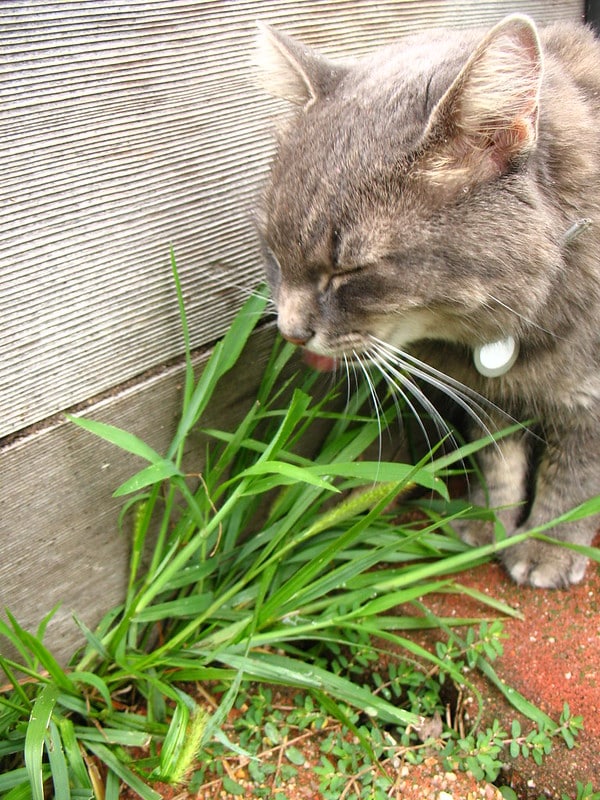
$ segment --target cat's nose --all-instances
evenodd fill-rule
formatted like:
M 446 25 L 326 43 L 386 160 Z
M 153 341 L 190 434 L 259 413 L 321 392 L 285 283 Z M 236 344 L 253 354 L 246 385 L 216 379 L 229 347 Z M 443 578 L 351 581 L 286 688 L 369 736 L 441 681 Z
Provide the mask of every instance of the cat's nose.
M 305 346 L 312 337 L 314 332 L 310 331 L 296 331 L 289 333 L 281 331 L 283 337 L 289 342 L 295 345 L 300 346 Z

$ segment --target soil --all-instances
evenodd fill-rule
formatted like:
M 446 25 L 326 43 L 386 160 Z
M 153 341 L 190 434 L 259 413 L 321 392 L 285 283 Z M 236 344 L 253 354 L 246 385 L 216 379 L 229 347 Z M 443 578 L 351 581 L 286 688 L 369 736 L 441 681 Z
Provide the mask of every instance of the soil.
M 395 800 L 503 800 L 501 793 L 496 787 L 476 780 L 471 774 L 463 772 L 445 771 L 436 758 L 430 757 L 419 765 L 398 764 L 395 774 L 390 774 L 395 783 L 389 797 Z M 319 747 L 309 740 L 302 748 L 306 758 L 304 765 L 297 767 L 297 773 L 294 778 L 279 785 L 275 796 L 289 800 L 322 800 L 323 795 L 319 791 L 319 780 L 312 767 L 319 762 Z M 164 800 L 238 800 L 238 796 L 228 793 L 220 780 L 216 780 L 192 793 L 163 783 L 156 783 L 152 785 Z M 232 772 L 231 777 L 241 786 L 250 789 L 253 785 L 245 768 L 240 768 Z M 138 796 L 129 789 L 124 789 L 120 795 L 120 800 L 138 800 Z M 360 776 L 358 776 L 356 789 L 360 789 Z M 350 783 L 347 788 L 350 792 L 354 787 Z M 344 794 L 340 800 L 349 795 Z
M 512 776 L 507 776 L 522 800 L 537 800 L 540 795 L 559 799 L 563 793 L 574 799 L 577 780 L 584 784 L 591 782 L 596 791 L 600 790 L 600 633 L 600 574 L 597 564 L 590 564 L 584 582 L 567 590 L 542 591 L 528 587 L 519 587 L 507 580 L 504 571 L 495 563 L 461 576 L 461 581 L 509 604 L 521 612 L 525 618 L 506 621 L 505 628 L 508 637 L 504 645 L 504 653 L 496 666 L 501 677 L 554 719 L 558 719 L 566 701 L 572 714 L 583 717 L 584 729 L 578 737 L 576 747 L 570 751 L 565 745 L 556 744 L 540 768 L 531 761 L 517 763 Z M 487 719 L 509 719 L 516 716 L 497 691 L 480 680 L 487 702 L 485 712 Z M 443 596 L 436 599 L 435 612 L 464 615 L 477 610 L 475 604 L 466 597 Z
M 596 791 L 600 790 L 600 596 L 600 575 L 597 563 L 589 565 L 585 581 L 569 590 L 544 591 L 512 584 L 499 564 L 489 564 L 459 575 L 460 582 L 503 601 L 519 611 L 524 618 L 505 620 L 504 652 L 495 665 L 499 676 L 557 721 L 567 701 L 572 714 L 583 716 L 584 728 L 572 750 L 555 738 L 552 752 L 540 768 L 530 759 L 516 761 L 502 779 L 502 785 L 512 786 L 520 800 L 576 798 L 576 782 L 591 783 Z M 496 787 L 477 781 L 469 773 L 445 771 L 434 757 L 415 767 L 401 762 L 388 765 L 388 772 L 395 782 L 391 797 L 398 800 L 503 800 Z M 277 790 L 277 796 L 289 800 L 321 800 L 317 776 L 313 770 L 320 758 L 318 733 L 308 731 L 294 743 L 306 759 L 297 769 L 297 775 Z M 428 606 L 440 616 L 489 617 L 490 609 L 464 595 L 443 594 L 426 598 Z M 477 681 L 485 699 L 484 725 L 497 717 L 507 729 L 517 715 L 499 692 L 480 676 Z M 234 795 L 225 791 L 219 779 L 193 793 L 162 784 L 154 787 L 165 800 L 234 800 Z M 230 776 L 240 785 L 249 787 L 253 784 L 241 761 Z M 431 649 L 439 632 L 420 631 L 412 635 L 415 640 Z M 278 688 L 275 695 L 277 703 L 292 705 L 292 694 Z M 273 762 L 282 761 L 282 748 L 273 748 Z M 134 800 L 136 795 L 124 789 L 120 800 Z

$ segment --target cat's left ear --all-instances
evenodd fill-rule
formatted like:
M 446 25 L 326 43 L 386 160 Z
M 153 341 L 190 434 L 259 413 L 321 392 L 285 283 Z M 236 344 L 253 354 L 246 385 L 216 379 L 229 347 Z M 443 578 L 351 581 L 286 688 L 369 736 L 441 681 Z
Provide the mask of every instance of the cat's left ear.
M 503 174 L 527 157 L 537 141 L 539 101 L 543 64 L 540 44 L 535 24 L 529 18 L 521 15 L 513 15 L 504 19 L 488 33 L 433 111 L 426 134 L 423 166 L 435 183 L 455 182 L 467 185 L 480 182 Z
M 313 49 L 270 26 L 260 22 L 254 59 L 260 82 L 268 93 L 307 108 L 317 100 L 326 97 L 340 81 L 346 71 L 345 67 L 328 59 Z

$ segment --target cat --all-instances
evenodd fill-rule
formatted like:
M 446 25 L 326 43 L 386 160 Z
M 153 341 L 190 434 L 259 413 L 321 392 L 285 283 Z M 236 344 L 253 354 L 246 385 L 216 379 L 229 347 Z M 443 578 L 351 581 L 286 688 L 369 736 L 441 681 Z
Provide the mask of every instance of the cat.
M 323 368 L 344 362 L 381 371 L 391 384 L 430 408 L 414 377 L 445 388 L 467 412 L 478 395 L 490 401 L 488 425 L 504 429 L 510 420 L 536 420 L 538 438 L 518 432 L 483 451 L 479 459 L 485 485 L 473 491 L 473 502 L 494 507 L 509 536 L 546 523 L 600 492 L 600 45 L 587 27 L 562 23 L 538 29 L 529 17 L 511 14 L 488 31 L 436 30 L 404 38 L 356 61 L 336 62 L 269 26 L 261 25 L 256 58 L 261 82 L 268 92 L 290 102 L 295 110 L 278 125 L 276 153 L 255 214 L 281 333 Z M 574 550 L 527 537 L 498 553 L 515 582 L 540 587 L 567 587 L 583 579 L 588 558 Z M 593 517 L 557 524 L 548 535 L 566 542 L 589 546 L 599 520 Z M 478 545 L 493 540 L 491 526 L 465 519 L 456 525 L 463 540 Z

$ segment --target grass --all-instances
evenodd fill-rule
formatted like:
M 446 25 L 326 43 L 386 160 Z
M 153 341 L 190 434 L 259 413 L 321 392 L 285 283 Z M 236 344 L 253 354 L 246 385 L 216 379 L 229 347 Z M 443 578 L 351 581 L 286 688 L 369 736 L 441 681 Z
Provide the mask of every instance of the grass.
M 229 756 L 258 760 L 249 739 L 233 742 L 225 732 L 230 713 L 253 684 L 295 688 L 344 732 L 352 732 L 368 762 L 351 766 L 386 781 L 377 767 L 385 743 L 384 730 L 392 731 L 404 757 L 418 757 L 423 719 L 435 715 L 443 682 L 468 683 L 462 667 L 480 668 L 532 722 L 542 744 L 520 738 L 522 752 L 541 753 L 556 734 L 571 746 L 580 721 L 568 715 L 557 723 L 498 681 L 492 663 L 501 648 L 501 632 L 473 620 L 441 620 L 397 611 L 435 591 L 466 591 L 450 576 L 486 560 L 507 543 L 467 549 L 452 533 L 448 522 L 466 508 L 450 501 L 444 479 L 485 442 L 466 445 L 450 455 L 432 455 L 416 466 L 368 460 L 364 455 L 381 434 L 378 422 L 363 412 L 369 389 L 358 387 L 342 414 L 314 392 L 315 375 L 288 376 L 293 347 L 277 342 L 254 401 L 235 431 L 205 430 L 208 447 L 202 474 L 186 473 L 184 451 L 189 432 L 198 429 L 220 379 L 235 366 L 266 306 L 266 298 L 256 294 L 246 303 L 196 381 L 192 365 L 189 336 L 176 267 L 173 260 L 186 354 L 186 371 L 180 424 L 165 456 L 126 431 L 88 419 L 72 418 L 73 423 L 138 457 L 145 465 L 114 492 L 126 498 L 121 522 L 132 533 L 128 588 L 123 603 L 106 614 L 94 632 L 77 619 L 86 645 L 62 666 L 42 641 L 52 610 L 33 633 L 24 630 L 8 610 L 0 634 L 16 655 L 0 657 L 5 683 L 0 694 L 0 798 L 42 800 L 49 793 L 62 800 L 117 800 L 122 782 L 145 800 L 159 800 L 153 781 L 177 784 L 204 774 L 196 768 L 199 753 L 216 769 Z M 478 762 L 490 776 L 501 761 L 492 744 L 520 739 L 501 731 L 462 734 L 445 726 L 436 739 L 446 758 L 471 767 Z M 401 521 L 387 510 L 391 502 L 406 497 L 417 486 L 442 503 L 423 504 L 420 524 Z M 450 634 L 448 649 L 429 654 L 406 635 L 418 624 L 440 626 Z M 324 421 L 330 428 L 318 452 L 310 459 L 300 453 L 308 429 Z M 186 687 L 192 683 L 209 688 L 220 698 L 215 707 L 203 706 Z M 324 753 L 322 788 L 333 798 L 339 787 L 328 772 L 331 759 Z M 513 609 L 481 596 L 495 614 L 515 615 Z M 478 631 L 461 638 L 451 626 L 474 622 Z M 372 679 L 373 663 L 388 663 L 378 686 Z M 385 423 L 397 414 L 393 399 L 380 412 Z M 579 514 L 597 511 L 597 501 L 573 512 Z M 437 686 L 422 696 L 413 686 Z M 293 769 L 293 749 L 287 755 Z

